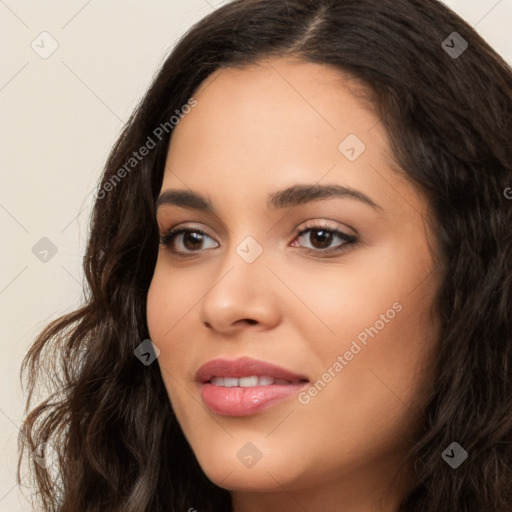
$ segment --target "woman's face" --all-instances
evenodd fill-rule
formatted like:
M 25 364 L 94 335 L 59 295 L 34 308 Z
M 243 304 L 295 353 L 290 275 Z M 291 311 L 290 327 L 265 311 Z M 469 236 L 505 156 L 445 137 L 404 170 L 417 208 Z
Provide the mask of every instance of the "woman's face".
M 346 503 L 373 502 L 408 448 L 408 437 L 416 424 L 433 377 L 428 368 L 439 328 L 428 314 L 439 283 L 424 230 L 426 202 L 413 186 L 390 169 L 390 151 L 383 126 L 365 103 L 352 94 L 356 85 L 331 67 L 285 59 L 273 59 L 245 69 L 223 69 L 210 76 L 193 96 L 197 103 L 174 129 L 166 164 L 157 219 L 162 235 L 171 228 L 190 229 L 161 245 L 146 307 L 151 340 L 160 350 L 158 362 L 172 406 L 183 431 L 205 473 L 217 485 L 234 491 L 234 500 L 240 507 L 252 500 L 306 505 L 343 497 Z M 196 375 L 203 364 L 215 359 L 226 359 L 225 365 L 215 365 Z M 235 364 L 239 358 L 252 358 L 264 364 Z M 263 363 L 275 365 L 294 375 L 282 374 Z

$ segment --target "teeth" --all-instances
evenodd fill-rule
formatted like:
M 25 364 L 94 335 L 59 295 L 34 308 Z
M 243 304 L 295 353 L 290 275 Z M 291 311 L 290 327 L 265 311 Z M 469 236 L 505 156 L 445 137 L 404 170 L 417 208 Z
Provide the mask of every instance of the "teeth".
M 224 386 L 227 387 L 234 387 L 238 386 L 238 379 L 236 378 L 226 378 L 228 377 L 224 378 Z
M 238 385 L 241 387 L 246 387 L 257 386 L 258 384 L 258 380 L 259 380 L 257 376 L 249 376 L 247 377 L 239 378 L 238 381 Z
M 240 378 L 224 377 L 212 377 L 210 381 L 214 386 L 229 387 L 244 387 L 265 386 L 269 386 L 274 384 L 281 385 L 287 385 L 293 383 L 284 379 L 277 379 L 267 376 L 248 376 Z
M 220 377 L 213 377 L 211 380 L 211 382 L 213 385 L 220 386 L 224 386 L 224 378 Z

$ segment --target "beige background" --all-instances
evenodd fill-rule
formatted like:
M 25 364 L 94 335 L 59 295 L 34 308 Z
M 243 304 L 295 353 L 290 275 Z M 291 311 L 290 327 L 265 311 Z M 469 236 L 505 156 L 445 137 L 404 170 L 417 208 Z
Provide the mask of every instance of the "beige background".
M 122 126 L 166 55 L 180 36 L 196 21 L 224 2 L 220 0 L 60 0 L 0 0 L 0 36 L 3 50 L 0 68 L 1 150 L 0 226 L 2 237 L 0 288 L 2 343 L 0 368 L 0 512 L 33 510 L 16 484 L 17 436 L 23 413 L 23 397 L 19 381 L 19 365 L 35 335 L 52 319 L 74 308 L 80 300 L 82 276 L 81 263 L 93 190 L 108 152 Z M 512 0 L 451 0 L 446 3 L 473 25 L 493 47 L 512 64 L 512 38 L 509 31 L 512 20 Z M 57 253 L 44 264 L 33 254 L 32 247 L 43 237 L 48 237 L 57 248 Z M 45 59 L 46 53 L 58 44 L 56 51 Z

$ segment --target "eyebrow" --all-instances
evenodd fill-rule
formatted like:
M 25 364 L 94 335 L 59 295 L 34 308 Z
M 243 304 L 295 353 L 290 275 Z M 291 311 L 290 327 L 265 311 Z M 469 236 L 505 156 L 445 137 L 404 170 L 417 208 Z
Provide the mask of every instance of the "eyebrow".
M 337 185 L 315 185 L 295 185 L 288 188 L 270 193 L 267 198 L 267 207 L 270 209 L 278 209 L 282 208 L 293 207 L 310 202 L 337 197 L 357 200 L 373 208 L 382 212 L 382 208 L 366 195 L 359 191 L 345 186 Z M 190 190 L 166 189 L 158 198 L 155 204 L 156 209 L 163 205 L 173 205 L 208 212 L 218 215 L 210 199 Z

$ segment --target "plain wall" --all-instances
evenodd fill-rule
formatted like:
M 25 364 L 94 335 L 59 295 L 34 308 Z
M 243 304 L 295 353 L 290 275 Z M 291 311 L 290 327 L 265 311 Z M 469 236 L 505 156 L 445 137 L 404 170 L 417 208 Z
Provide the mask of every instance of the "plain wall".
M 2 235 L 1 248 L 0 301 L 3 338 L 0 367 L 0 512 L 33 510 L 16 484 L 17 435 L 24 413 L 24 399 L 19 379 L 20 364 L 36 334 L 51 320 L 75 308 L 80 301 L 82 290 L 82 262 L 94 189 L 109 151 L 126 120 L 175 42 L 192 24 L 225 2 L 218 0 L 60 0 L 5 0 L 0 3 L 0 38 L 3 50 L 0 70 L 1 148 L 0 227 Z M 509 29 L 512 24 L 512 0 L 451 0 L 446 3 L 472 25 L 508 62 L 512 63 L 512 40 Z M 40 241 L 45 236 L 58 249 L 53 257 L 47 241 Z M 47 58 L 43 58 L 56 44 L 59 48 Z

